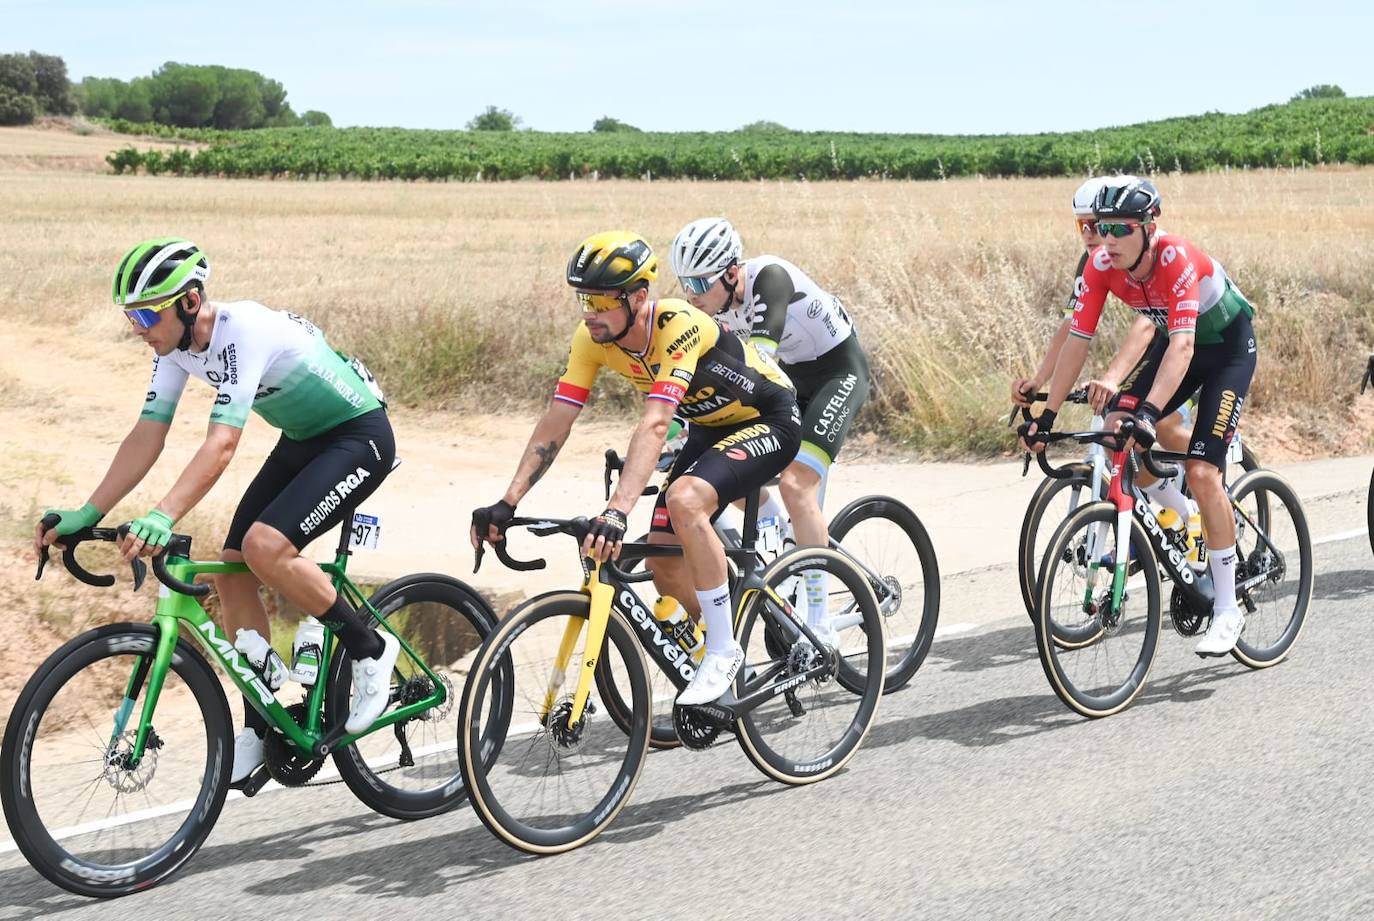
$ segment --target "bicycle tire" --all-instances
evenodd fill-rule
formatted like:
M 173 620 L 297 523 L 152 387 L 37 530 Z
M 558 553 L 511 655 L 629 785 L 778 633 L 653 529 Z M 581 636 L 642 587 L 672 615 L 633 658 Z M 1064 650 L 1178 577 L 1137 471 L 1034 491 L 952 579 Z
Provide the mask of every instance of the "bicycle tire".
M 1043 669 L 1052 689 L 1066 706 L 1085 717 L 1100 718 L 1119 712 L 1132 702 L 1145 685 L 1157 651 L 1161 620 L 1161 583 L 1152 550 L 1140 522 L 1132 516 L 1130 543 L 1140 564 L 1139 577 L 1144 579 L 1145 604 L 1141 650 L 1129 673 L 1106 694 L 1092 694 L 1070 675 L 1065 659 L 1093 656 L 1108 658 L 1100 653 L 1114 633 L 1099 626 L 1095 642 L 1068 649 L 1054 640 L 1052 630 L 1057 571 L 1062 566 L 1077 566 L 1091 561 L 1080 560 L 1074 544 L 1089 527 L 1104 527 L 1107 534 L 1115 535 L 1118 512 L 1112 503 L 1103 501 L 1084 506 L 1064 520 L 1056 530 L 1046 554 L 1046 568 L 1041 580 L 1036 627 L 1037 648 Z M 1068 592 L 1071 602 L 1081 606 L 1084 592 L 1076 590 Z M 1114 536 L 1104 546 L 1115 546 Z
M 883 692 L 885 670 L 874 679 L 867 669 L 868 680 L 858 694 L 835 681 L 834 692 L 825 692 L 824 682 L 805 682 L 815 684 L 811 710 L 803 715 L 792 711 L 791 718 L 798 720 L 825 712 L 826 707 L 817 705 L 822 693 L 828 693 L 831 700 L 839 699 L 841 707 L 859 697 L 854 716 L 827 747 L 802 759 L 782 752 L 769 742 L 766 727 L 781 724 L 775 717 L 764 717 L 762 704 L 736 721 L 736 736 L 747 758 L 764 774 L 789 786 L 815 783 L 839 772 L 855 756 L 874 720 Z M 761 576 L 765 584 L 773 589 L 804 569 L 823 569 L 831 579 L 843 583 L 860 605 L 867 660 L 885 661 L 883 618 L 866 576 L 846 556 L 829 548 L 797 547 L 779 556 Z M 764 617 L 771 600 L 766 592 L 756 592 L 741 615 L 737 632 L 741 646 L 747 651 L 746 665 L 736 680 L 736 695 L 744 697 L 751 674 L 767 668 L 748 658 L 755 629 L 764 630 L 759 647 L 767 647 L 767 635 L 776 626 Z
M 902 578 L 894 573 L 878 573 L 882 584 L 870 585 L 884 621 L 887 663 L 884 685 L 886 694 L 908 685 L 922 665 L 931 647 L 938 624 L 941 595 L 938 560 L 929 534 L 914 510 L 901 501 L 889 496 L 867 496 L 852 501 L 839 511 L 829 524 L 829 536 L 843 547 L 843 539 L 863 522 L 874 519 L 885 519 L 896 525 L 910 540 L 921 569 L 921 616 L 908 646 L 903 643 L 907 633 L 905 626 L 896 638 L 890 628 L 894 614 L 905 609 L 904 595 L 899 584 L 893 592 L 893 581 Z M 890 611 L 884 607 L 894 598 L 898 607 Z M 902 617 L 903 625 L 909 623 L 909 618 Z
M 631 695 L 633 723 L 628 735 L 607 718 L 615 736 L 626 739 L 624 757 L 606 790 L 591 808 L 573 815 L 558 811 L 553 818 L 567 823 L 552 828 L 539 826 L 512 814 L 493 788 L 492 779 L 505 780 L 520 773 L 497 761 L 497 756 L 479 758 L 473 753 L 482 750 L 482 727 L 473 725 L 473 715 L 483 711 L 485 694 L 495 682 L 520 683 L 519 669 L 511 649 L 527 632 L 554 617 L 587 620 L 589 609 L 589 598 L 581 592 L 560 591 L 538 596 L 526 602 L 501 620 L 480 649 L 462 695 L 458 734 L 460 764 L 472 807 L 485 826 L 510 847 L 533 854 L 552 854 L 571 850 L 592 840 L 618 815 L 628 801 L 640 775 L 648 751 L 650 692 L 643 656 L 629 626 L 612 610 L 600 656 L 605 658 L 613 648 L 624 668 Z M 573 729 L 565 723 L 552 727 L 542 718 L 525 727 L 521 721 L 527 714 L 516 712 L 503 730 L 528 730 L 530 750 L 540 744 L 547 744 L 545 768 L 558 757 L 556 731 Z M 548 685 L 550 668 L 527 667 L 525 671 L 541 690 Z M 503 753 L 514 741 L 504 733 L 495 746 Z M 589 710 L 580 725 L 590 725 L 596 715 Z M 580 790 L 578 783 L 566 783 L 557 789 Z M 517 689 L 513 698 L 518 702 L 526 698 Z M 575 649 L 572 661 L 580 661 Z
M 1367 530 L 1371 548 L 1371 552 L 1374 552 L 1374 472 L 1372 472 L 1367 497 Z
M 1067 488 L 1089 489 L 1092 467 L 1087 464 L 1079 463 L 1068 466 L 1073 475 L 1066 478 L 1045 477 L 1036 489 L 1026 509 L 1018 539 L 1018 576 L 1023 602 L 1029 618 L 1034 621 L 1036 614 L 1036 603 L 1038 596 L 1038 579 L 1042 554 L 1037 555 L 1035 538 L 1039 531 L 1049 504 L 1058 493 Z M 1069 512 L 1076 510 L 1077 504 Z
M 1273 533 L 1275 511 L 1270 497 L 1275 498 L 1287 510 L 1292 521 L 1294 538 L 1297 542 L 1296 560 L 1300 568 L 1296 582 L 1295 605 L 1288 619 L 1272 643 L 1260 647 L 1247 640 L 1246 633 L 1254 640 L 1259 610 L 1248 615 L 1246 627 L 1232 652 L 1233 657 L 1247 666 L 1256 669 L 1274 666 L 1285 658 L 1300 634 L 1310 602 L 1314 584 L 1313 552 L 1309 527 L 1299 500 L 1292 488 L 1282 477 L 1272 471 L 1260 469 L 1243 475 L 1232 489 L 1233 502 L 1238 505 L 1249 494 L 1264 491 L 1267 500 L 1259 507 L 1268 510 L 1268 521 L 1262 526 L 1271 538 L 1283 539 Z M 1246 556 L 1245 566 L 1260 562 L 1265 552 L 1257 540 L 1254 548 L 1247 547 L 1244 523 L 1238 523 L 1236 550 L 1240 564 L 1242 554 Z M 1287 561 L 1279 572 L 1280 576 L 1290 569 L 1294 556 L 1291 552 L 1286 554 Z
M 449 695 L 444 703 L 412 719 L 380 729 L 380 740 L 391 741 L 397 732 L 407 733 L 407 744 L 420 741 L 421 758 L 453 751 L 451 774 L 446 764 L 427 763 L 422 772 L 439 766 L 437 782 L 425 789 L 413 790 L 397 786 L 388 776 L 402 767 L 396 767 L 377 770 L 369 761 L 391 756 L 389 749 L 377 749 L 378 736 L 371 734 L 333 752 L 332 757 L 342 780 L 359 800 L 380 814 L 403 820 L 415 820 L 443 813 L 460 803 L 466 794 L 456 756 L 456 726 L 438 726 L 448 713 L 456 712 L 462 681 L 454 680 L 446 689 Z M 368 600 L 384 619 L 393 620 L 412 647 L 427 645 L 430 651 L 416 649 L 434 672 L 445 678 L 438 657 L 449 658 L 449 670 L 459 674 L 454 657 L 473 653 L 495 626 L 496 616 L 488 602 L 474 589 L 457 579 L 437 573 L 416 573 L 388 582 L 376 590 Z M 326 702 L 327 724 L 337 725 L 346 719 L 350 708 L 351 658 L 339 643 L 330 664 Z M 410 617 L 399 627 L 403 615 L 420 616 L 443 609 L 457 618 L 446 625 L 430 619 L 417 631 L 411 631 Z M 411 667 L 419 693 L 428 694 L 431 680 L 402 656 L 397 668 Z M 509 708 L 511 702 L 497 697 L 495 704 Z
M 184 771 L 189 777 L 199 771 L 200 788 L 184 819 L 167 840 L 142 859 L 107 864 L 90 861 L 68 851 L 44 822 L 34 796 L 35 773 L 30 762 L 44 716 L 58 693 L 86 669 L 116 656 L 152 657 L 160 630 L 152 624 L 121 624 L 104 625 L 74 638 L 52 653 L 37 669 L 15 701 L 0 750 L 0 799 L 13 840 L 32 866 L 49 881 L 73 893 L 98 898 L 118 897 L 151 887 L 175 873 L 197 852 L 216 823 L 228 791 L 234 751 L 228 702 L 212 667 L 185 639 L 177 639 L 168 676 L 176 675 L 190 692 L 200 710 L 205 734 L 205 763 L 193 758 Z M 108 768 L 93 783 L 112 785 Z M 159 761 L 153 759 L 145 785 L 155 778 Z M 169 736 L 164 745 L 168 752 L 180 743 Z M 83 825 L 79 823 L 66 824 L 66 832 Z M 88 680 L 101 681 L 92 671 Z M 139 707 L 131 715 L 135 726 Z M 63 841 L 78 835 L 64 834 Z

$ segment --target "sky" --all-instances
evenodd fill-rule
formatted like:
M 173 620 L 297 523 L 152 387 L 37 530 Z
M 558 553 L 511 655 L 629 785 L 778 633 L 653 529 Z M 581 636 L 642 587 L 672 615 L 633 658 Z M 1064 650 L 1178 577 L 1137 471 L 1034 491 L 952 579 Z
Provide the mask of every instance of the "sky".
M 249 68 L 283 83 L 294 110 L 323 109 L 335 124 L 457 129 L 489 104 L 508 109 L 538 131 L 584 131 L 605 114 L 647 130 L 730 130 L 761 119 L 802 130 L 983 134 L 1089 129 L 1213 111 L 1241 112 L 1286 99 L 1311 84 L 1337 83 L 1350 95 L 1374 95 L 1369 39 L 1374 33 L 1374 2 L 1115 1 L 1110 3 L 983 0 L 902 3 L 882 2 L 566 0 L 562 2 L 441 0 L 151 3 L 140 0 L 0 0 L 0 52 L 36 50 L 63 57 L 74 82 L 88 75 L 128 79 L 150 73 L 167 61 Z

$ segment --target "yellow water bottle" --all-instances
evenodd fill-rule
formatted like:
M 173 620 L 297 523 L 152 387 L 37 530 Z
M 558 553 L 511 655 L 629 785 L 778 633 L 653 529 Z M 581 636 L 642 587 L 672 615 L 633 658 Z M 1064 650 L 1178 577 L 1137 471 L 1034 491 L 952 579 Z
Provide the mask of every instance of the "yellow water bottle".
M 665 629 L 689 655 L 696 662 L 700 662 L 705 650 L 704 638 L 705 626 L 693 618 L 673 596 L 663 596 L 656 601 L 653 611 L 655 618 L 664 625 Z

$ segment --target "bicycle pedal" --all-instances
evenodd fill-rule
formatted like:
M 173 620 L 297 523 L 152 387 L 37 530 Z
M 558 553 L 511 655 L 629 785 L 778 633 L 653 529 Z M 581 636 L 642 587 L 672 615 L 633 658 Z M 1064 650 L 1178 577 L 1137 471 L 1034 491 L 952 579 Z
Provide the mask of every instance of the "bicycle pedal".
M 239 790 L 246 799 L 255 796 L 271 779 L 271 775 L 265 763 L 250 773 L 246 778 L 236 784 L 231 782 L 230 789 Z

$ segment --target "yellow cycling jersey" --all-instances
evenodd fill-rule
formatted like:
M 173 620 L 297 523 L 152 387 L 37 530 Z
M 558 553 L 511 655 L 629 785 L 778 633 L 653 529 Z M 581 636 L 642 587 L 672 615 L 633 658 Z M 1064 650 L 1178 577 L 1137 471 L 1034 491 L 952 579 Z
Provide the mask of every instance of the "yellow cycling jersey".
M 665 299 L 650 304 L 650 341 L 642 354 L 629 351 L 614 343 L 596 344 L 584 323 L 580 323 L 572 339 L 567 368 L 557 383 L 554 399 L 583 407 L 600 368 L 606 366 L 628 378 L 649 399 L 673 403 L 678 414 L 690 422 L 710 426 L 734 425 L 782 409 L 794 401 L 791 382 L 776 364 L 753 347 L 721 329 L 711 317 L 681 299 Z

